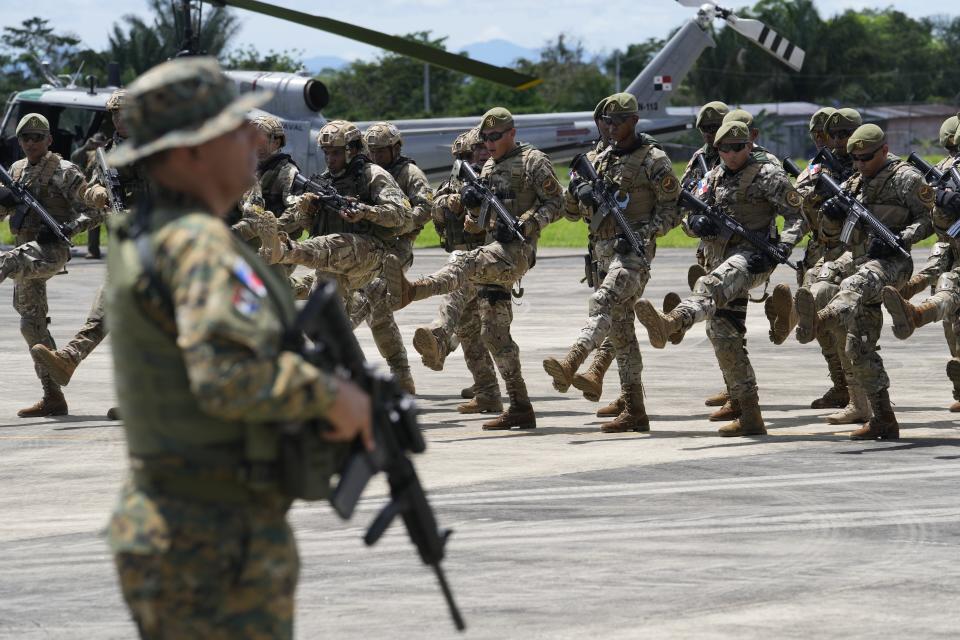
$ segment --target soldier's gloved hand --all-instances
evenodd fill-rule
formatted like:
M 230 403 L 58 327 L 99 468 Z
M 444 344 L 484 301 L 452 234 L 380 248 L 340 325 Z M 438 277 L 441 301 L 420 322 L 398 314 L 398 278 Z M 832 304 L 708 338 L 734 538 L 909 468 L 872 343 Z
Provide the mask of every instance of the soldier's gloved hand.
M 583 182 L 576 187 L 576 191 L 574 197 L 580 204 L 590 208 L 596 209 L 600 204 L 599 199 L 594 191 L 593 186 L 587 182 Z
M 785 242 L 778 242 L 776 245 L 779 251 L 783 253 L 783 254 L 787 259 L 791 254 L 793 249 L 793 245 Z
M 310 192 L 305 192 L 300 198 L 297 204 L 297 210 L 300 215 L 310 215 L 315 211 L 319 201 L 319 197 L 317 194 Z
M 0 186 L 0 206 L 11 208 L 15 207 L 18 203 L 11 190 L 4 186 Z
M 69 238 L 70 238 L 78 233 L 80 224 L 78 219 L 74 219 L 60 224 L 64 234 Z
M 699 214 L 695 214 L 688 217 L 688 226 L 693 233 L 700 237 L 705 237 L 714 236 L 720 231 L 715 222 L 705 215 Z
M 758 251 L 753 253 L 748 257 L 747 264 L 747 270 L 752 274 L 757 274 L 765 272 L 772 268 L 776 264 L 772 258 L 761 252 Z
M 847 210 L 836 196 L 829 198 L 822 206 L 821 211 L 824 216 L 832 220 L 839 221 L 844 219 L 847 214 Z
M 875 237 L 871 237 L 867 249 L 867 254 L 870 259 L 885 259 L 899 253 L 897 249 L 888 245 L 888 244 L 879 238 Z M 897 241 L 900 246 L 905 246 L 902 239 L 898 234 Z
M 569 182 L 567 190 L 568 192 L 575 202 L 579 203 L 578 189 L 586 182 L 580 177 L 575 175 Z
M 483 198 L 478 189 L 470 184 L 466 184 L 461 188 L 459 193 L 461 203 L 468 208 L 475 208 L 480 207 L 483 202 Z
M 532 216 L 522 216 L 519 221 L 521 226 L 521 232 L 525 238 L 530 239 L 539 236 L 540 230 L 539 224 L 537 222 Z
M 960 192 L 940 188 L 936 190 L 935 202 L 936 206 L 940 208 L 944 211 L 953 216 L 960 216 Z
M 106 207 L 109 201 L 109 194 L 106 188 L 100 185 L 96 185 L 90 188 L 90 202 L 95 209 L 102 209 Z
M 344 199 L 347 200 L 350 206 L 339 211 L 342 218 L 350 222 L 358 222 L 366 217 L 375 213 L 375 208 L 360 202 L 353 198 L 348 197 Z

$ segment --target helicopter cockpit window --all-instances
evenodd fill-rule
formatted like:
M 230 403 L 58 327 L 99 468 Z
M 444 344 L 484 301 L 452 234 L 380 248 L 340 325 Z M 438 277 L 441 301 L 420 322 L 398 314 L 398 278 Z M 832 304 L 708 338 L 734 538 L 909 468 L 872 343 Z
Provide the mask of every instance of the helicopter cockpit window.
M 53 139 L 51 150 L 68 159 L 72 152 L 98 131 L 103 132 L 108 137 L 112 136 L 113 130 L 112 120 L 105 111 L 91 108 L 73 107 L 63 107 L 47 104 L 23 101 L 15 105 L 5 122 L 2 134 L 3 138 L 3 147 L 0 151 L 0 161 L 6 166 L 23 156 L 15 136 L 17 122 L 28 113 L 35 112 L 44 115 L 50 122 Z

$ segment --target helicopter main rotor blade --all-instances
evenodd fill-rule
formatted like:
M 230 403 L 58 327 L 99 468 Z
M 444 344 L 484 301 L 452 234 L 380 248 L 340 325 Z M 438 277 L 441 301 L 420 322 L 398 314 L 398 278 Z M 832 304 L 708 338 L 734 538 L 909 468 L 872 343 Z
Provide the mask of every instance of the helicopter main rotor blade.
M 520 90 L 527 89 L 541 83 L 541 79 L 526 75 L 507 68 L 495 66 L 420 43 L 368 29 L 333 19 L 305 13 L 254 0 L 205 0 L 217 6 L 230 6 L 274 17 L 345 37 L 422 61 L 426 63 L 483 79 Z
M 757 20 L 740 18 L 732 14 L 726 18 L 726 22 L 736 31 L 742 35 L 754 41 L 769 53 L 796 71 L 801 70 L 805 56 L 805 52 L 762 22 Z

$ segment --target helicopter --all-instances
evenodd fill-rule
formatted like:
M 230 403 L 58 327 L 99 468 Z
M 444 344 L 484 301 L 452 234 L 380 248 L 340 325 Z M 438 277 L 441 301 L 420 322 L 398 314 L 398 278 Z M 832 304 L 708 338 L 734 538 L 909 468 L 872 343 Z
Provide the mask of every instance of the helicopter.
M 687 20 L 643 70 L 625 88 L 637 98 L 641 114 L 636 130 L 653 135 L 685 130 L 693 127 L 689 117 L 669 114 L 668 105 L 674 87 L 678 87 L 702 52 L 715 44 L 708 28 L 718 19 L 794 70 L 802 68 L 804 52 L 761 21 L 738 17 L 734 11 L 709 2 L 702 4 L 697 0 L 675 0 L 685 7 L 698 7 L 696 15 Z M 49 119 L 53 138 L 52 149 L 65 157 L 97 131 L 112 135 L 112 124 L 105 107 L 107 99 L 120 84 L 119 67 L 111 63 L 106 86 L 98 86 L 90 75 L 85 86 L 78 86 L 76 76 L 66 84 L 45 69 L 46 84 L 11 96 L 0 124 L 0 164 L 7 166 L 22 155 L 15 134 L 16 124 L 25 113 L 39 112 Z M 182 0 L 182 9 L 186 14 L 182 55 L 196 54 L 196 37 L 189 11 L 203 2 L 255 12 L 350 38 L 442 67 L 522 90 L 535 86 L 539 79 L 395 36 L 332 19 L 253 0 Z M 329 91 L 321 80 L 300 73 L 227 70 L 227 75 L 235 82 L 239 92 L 270 91 L 274 97 L 250 116 L 268 113 L 283 121 L 287 143 L 284 149 L 305 174 L 316 174 L 324 168 L 324 159 L 315 142 L 319 130 L 328 120 L 321 111 L 329 102 Z M 514 117 L 519 138 L 551 155 L 556 160 L 567 159 L 599 136 L 591 111 L 559 113 L 519 114 Z M 477 124 L 477 116 L 394 120 L 402 135 L 404 154 L 412 158 L 430 177 L 449 172 L 451 141 Z M 355 122 L 362 130 L 373 123 Z

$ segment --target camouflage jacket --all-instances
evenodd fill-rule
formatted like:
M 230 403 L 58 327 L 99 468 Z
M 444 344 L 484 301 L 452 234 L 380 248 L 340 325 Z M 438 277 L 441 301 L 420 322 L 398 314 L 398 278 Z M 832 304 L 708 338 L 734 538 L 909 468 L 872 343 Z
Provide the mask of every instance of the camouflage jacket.
M 100 217 L 86 205 L 84 197 L 87 190 L 87 183 L 83 174 L 77 166 L 70 162 L 62 159 L 58 154 L 48 151 L 36 164 L 30 164 L 25 158 L 12 163 L 9 173 L 13 179 L 26 187 L 55 220 L 61 223 L 73 223 L 75 234 L 99 223 Z M 20 229 L 11 229 L 16 236 L 18 244 L 44 237 L 45 226 L 37 215 L 28 213 L 23 220 Z M 13 215 L 16 209 L 0 206 L 0 220 Z
M 407 198 L 412 208 L 409 227 L 402 235 L 413 241 L 430 219 L 434 200 L 434 193 L 424 172 L 410 159 L 402 156 L 387 169 Z
M 264 208 L 279 217 L 285 211 L 290 197 L 294 179 L 299 170 L 296 164 L 289 155 L 277 153 L 258 164 L 259 185 L 264 201 Z

